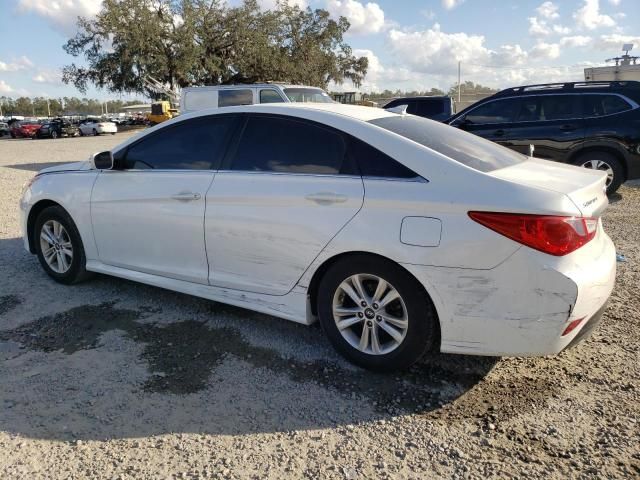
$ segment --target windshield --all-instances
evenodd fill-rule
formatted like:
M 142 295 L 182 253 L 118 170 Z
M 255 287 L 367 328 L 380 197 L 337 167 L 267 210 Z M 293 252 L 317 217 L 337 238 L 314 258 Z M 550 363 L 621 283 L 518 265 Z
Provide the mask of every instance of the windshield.
M 444 124 L 413 115 L 398 115 L 391 117 L 387 117 L 371 120 L 370 123 L 405 137 L 440 153 L 467 166 L 483 172 L 488 172 L 513 165 L 527 160 L 526 156 L 472 134 Z
M 333 103 L 333 101 L 327 93 L 321 89 L 315 88 L 285 88 L 284 91 L 291 102 L 308 103 Z

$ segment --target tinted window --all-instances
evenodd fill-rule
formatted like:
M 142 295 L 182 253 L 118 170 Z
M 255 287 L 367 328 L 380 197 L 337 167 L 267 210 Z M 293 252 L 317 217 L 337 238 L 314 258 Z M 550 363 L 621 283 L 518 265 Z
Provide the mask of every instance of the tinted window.
M 349 148 L 351 157 L 356 160 L 361 174 L 368 177 L 381 177 L 388 178 L 411 179 L 419 176 L 414 172 L 387 155 L 368 144 L 355 138 L 351 138 Z
M 308 123 L 286 118 L 270 116 L 255 116 L 248 119 L 232 165 L 232 170 L 322 174 L 336 174 L 342 171 L 345 155 L 344 138 L 336 132 Z
M 438 115 L 444 113 L 444 102 L 439 99 L 433 99 L 429 100 L 422 100 L 416 101 L 417 111 L 416 109 L 416 114 L 422 116 L 431 116 Z
M 218 106 L 221 107 L 230 106 L 245 105 L 249 105 L 253 104 L 253 94 L 252 90 L 248 89 L 241 89 L 237 90 L 219 90 L 218 95 Z
M 124 168 L 129 169 L 198 169 L 202 170 L 211 169 L 222 153 L 228 134 L 234 123 L 233 116 L 221 116 L 182 122 L 159 131 L 129 148 L 124 161 Z
M 470 111 L 464 118 L 469 122 L 478 124 L 493 123 L 506 123 L 514 121 L 518 112 L 520 101 L 519 99 L 514 98 L 512 99 L 495 100 L 482 105 Z
M 264 89 L 260 91 L 260 103 L 280 103 L 285 101 L 281 97 L 277 91 L 270 89 Z
M 614 95 L 587 95 L 585 98 L 585 117 L 594 117 L 618 113 L 629 110 L 633 107 L 621 97 Z
M 520 163 L 526 160 L 525 156 L 477 136 L 443 124 L 425 119 L 421 117 L 395 115 L 391 117 L 386 117 L 373 120 L 369 122 L 386 129 L 432 149 L 452 159 L 477 170 L 486 172 Z

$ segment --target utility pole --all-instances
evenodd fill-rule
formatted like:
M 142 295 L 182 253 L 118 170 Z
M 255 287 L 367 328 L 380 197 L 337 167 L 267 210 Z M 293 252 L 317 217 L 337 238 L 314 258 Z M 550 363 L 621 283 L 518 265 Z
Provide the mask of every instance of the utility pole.
M 48 98 L 47 99 L 47 108 L 48 118 L 52 117 L 51 116 L 50 107 L 50 102 Z
M 458 61 L 458 104 L 460 104 L 461 100 L 461 61 Z

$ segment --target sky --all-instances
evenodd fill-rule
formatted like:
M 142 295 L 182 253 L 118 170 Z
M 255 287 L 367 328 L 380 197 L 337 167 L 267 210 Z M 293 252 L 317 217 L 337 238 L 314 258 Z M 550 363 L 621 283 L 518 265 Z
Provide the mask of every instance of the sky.
M 640 0 L 378 0 L 369 2 L 356 0 L 284 0 L 303 7 L 327 9 L 334 17 L 345 16 L 352 25 L 345 39 L 352 47 L 355 54 L 369 58 L 369 70 L 360 91 L 446 89 L 457 81 L 457 68 L 460 61 L 463 81 L 471 81 L 496 88 L 542 82 L 582 80 L 584 67 L 603 65 L 605 59 L 619 55 L 623 43 L 635 43 L 635 53 L 640 54 Z M 75 33 L 75 24 L 77 16 L 90 17 L 100 11 L 102 0 L 0 0 L 0 34 L 4 41 L 0 42 L 0 96 L 83 96 L 102 99 L 132 99 L 131 95 L 121 95 L 91 88 L 85 95 L 61 81 L 61 68 L 77 59 L 66 54 L 61 46 Z M 272 8 L 276 0 L 259 0 L 263 9 Z M 346 84 L 333 88 L 351 90 L 353 86 Z M 228 0 L 232 5 L 240 0 Z

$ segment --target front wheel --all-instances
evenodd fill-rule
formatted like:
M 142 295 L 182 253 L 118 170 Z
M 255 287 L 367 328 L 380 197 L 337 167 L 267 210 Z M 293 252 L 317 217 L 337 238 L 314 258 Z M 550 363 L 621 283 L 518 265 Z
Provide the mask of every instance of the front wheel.
M 89 276 L 86 270 L 86 259 L 81 237 L 73 221 L 67 212 L 61 206 L 52 206 L 43 210 L 37 217 L 34 232 L 34 240 L 38 258 L 45 272 L 57 282 L 65 284 L 72 284 L 83 280 Z
M 422 286 L 405 269 L 390 261 L 366 255 L 353 255 L 331 266 L 321 280 L 318 296 L 318 313 L 322 328 L 335 348 L 346 358 L 359 366 L 376 371 L 391 371 L 407 368 L 436 346 L 439 332 L 436 313 L 430 298 Z
M 607 194 L 612 194 L 618 190 L 624 180 L 624 170 L 618 159 L 613 155 L 607 152 L 593 151 L 584 154 L 578 157 L 575 163 L 576 165 L 595 170 L 601 171 L 607 174 L 606 186 L 607 190 Z
M 97 130 L 95 129 L 93 129 L 93 132 L 94 136 L 98 136 L 99 134 Z

